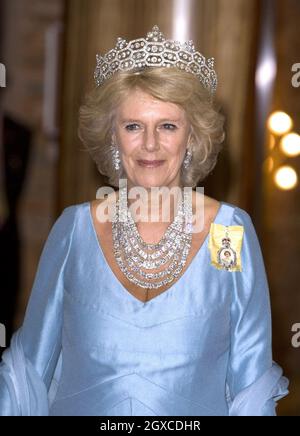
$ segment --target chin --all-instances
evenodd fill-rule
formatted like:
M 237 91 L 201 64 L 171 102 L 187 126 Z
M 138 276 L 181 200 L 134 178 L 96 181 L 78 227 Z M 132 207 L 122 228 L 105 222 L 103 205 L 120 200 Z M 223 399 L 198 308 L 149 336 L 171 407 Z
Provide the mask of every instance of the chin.
M 141 186 L 145 188 L 167 186 L 166 181 L 161 179 L 162 178 L 150 177 L 145 177 L 135 181 L 135 185 L 137 186 Z

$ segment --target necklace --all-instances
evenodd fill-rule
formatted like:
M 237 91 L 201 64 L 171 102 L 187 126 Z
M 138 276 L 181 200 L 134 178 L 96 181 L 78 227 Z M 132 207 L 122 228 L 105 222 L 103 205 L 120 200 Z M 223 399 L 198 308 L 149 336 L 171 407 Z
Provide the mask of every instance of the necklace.
M 172 223 L 168 226 L 166 231 L 160 241 L 155 244 L 145 242 L 141 237 L 131 213 L 128 209 L 127 202 L 127 192 L 126 188 L 120 188 L 112 223 L 112 230 L 114 249 L 114 255 L 120 269 L 131 282 L 143 288 L 152 289 L 157 289 L 175 280 L 180 274 L 186 262 L 187 257 L 191 247 L 192 235 L 192 203 L 191 199 L 192 193 L 184 191 L 183 199 L 181 194 L 177 213 Z

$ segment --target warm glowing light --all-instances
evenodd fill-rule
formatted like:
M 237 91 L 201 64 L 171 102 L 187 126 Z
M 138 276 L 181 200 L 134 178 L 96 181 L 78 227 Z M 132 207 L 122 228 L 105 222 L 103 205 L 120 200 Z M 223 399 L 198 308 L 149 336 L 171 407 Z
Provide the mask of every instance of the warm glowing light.
M 295 133 L 290 133 L 286 135 L 281 139 L 280 145 L 282 152 L 286 154 L 288 156 L 294 157 L 299 155 L 300 153 L 300 135 L 299 135 Z
M 264 161 L 263 166 L 264 171 L 269 173 L 272 172 L 272 171 L 274 167 L 274 161 L 272 157 L 269 157 Z
M 285 134 L 290 131 L 293 125 L 293 123 L 291 117 L 287 114 L 285 112 L 277 111 L 270 115 L 269 119 L 268 120 L 268 127 L 271 131 L 272 132 L 277 135 L 281 135 Z
M 269 146 L 270 150 L 273 150 L 275 146 L 276 142 L 276 140 L 274 136 L 274 135 L 271 134 L 269 140 Z
M 288 166 L 281 166 L 276 172 L 274 177 L 276 185 L 281 189 L 284 190 L 289 190 L 294 189 L 298 182 L 298 177 L 296 172 L 292 167 Z

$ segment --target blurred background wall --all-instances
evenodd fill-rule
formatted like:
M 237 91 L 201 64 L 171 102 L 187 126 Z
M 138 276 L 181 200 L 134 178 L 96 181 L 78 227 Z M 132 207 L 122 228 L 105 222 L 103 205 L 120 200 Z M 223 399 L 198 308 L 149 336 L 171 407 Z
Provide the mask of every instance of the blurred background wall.
M 14 308 L 16 325 L 20 324 L 32 284 L 41 248 L 56 215 L 56 195 L 58 175 L 59 147 L 53 133 L 45 127 L 44 106 L 50 107 L 49 97 L 45 102 L 46 78 L 46 61 L 51 55 L 49 43 L 53 29 L 63 21 L 64 1 L 58 0 L 49 2 L 42 0 L 15 0 L 7 1 L 1 0 L 0 23 L 1 32 L 0 49 L 1 56 L 0 61 L 6 67 L 6 87 L 0 89 L 0 99 L 2 132 L 1 139 L 1 178 L 0 237 L 1 304 L 0 308 L 1 322 L 7 326 L 7 336 L 11 334 L 11 313 Z
M 95 198 L 97 188 L 108 182 L 98 171 L 77 137 L 78 110 L 85 92 L 92 87 L 96 53 L 104 53 L 115 45 L 118 36 L 128 39 L 140 37 L 157 24 L 167 37 L 183 40 L 193 39 L 197 48 L 207 57 L 215 57 L 219 83 L 217 98 L 227 119 L 225 144 L 217 165 L 204 184 L 205 193 L 215 198 L 233 203 L 247 210 L 253 218 L 264 256 L 272 301 L 274 358 L 283 368 L 290 381 L 290 395 L 279 403 L 278 413 L 282 415 L 300 415 L 300 349 L 292 345 L 292 326 L 300 321 L 300 240 L 299 236 L 300 218 L 299 183 L 296 178 L 300 175 L 299 136 L 300 88 L 292 85 L 292 66 L 300 62 L 300 41 L 298 35 L 298 24 L 300 17 L 300 2 L 295 0 L 53 0 L 2 0 L 0 12 L 0 62 L 6 66 L 7 86 L 0 89 L 1 120 L 5 120 L 1 144 L 1 255 L 2 273 L 1 298 L 0 323 L 6 321 L 9 303 L 14 305 L 14 329 L 20 325 L 31 288 L 41 250 L 52 224 L 64 207 Z M 285 118 L 277 118 L 272 125 L 267 122 L 274 111 L 285 111 Z M 290 144 L 292 154 L 282 147 L 283 139 Z M 5 301 L 4 295 L 14 295 L 12 302 Z M 294 132 L 293 141 L 284 135 Z M 285 119 L 288 126 L 281 127 Z

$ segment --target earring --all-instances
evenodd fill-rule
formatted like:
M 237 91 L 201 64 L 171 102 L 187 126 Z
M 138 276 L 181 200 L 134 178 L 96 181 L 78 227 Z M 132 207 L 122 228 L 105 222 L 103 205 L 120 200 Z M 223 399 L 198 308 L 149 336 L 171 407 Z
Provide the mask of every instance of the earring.
M 112 160 L 114 168 L 116 171 L 120 169 L 120 165 L 121 163 L 119 150 L 117 149 L 116 145 L 113 140 L 111 146 L 112 157 Z
M 183 166 L 186 170 L 189 167 L 192 159 L 192 153 L 191 149 L 188 149 L 186 153 L 185 158 L 183 162 Z

